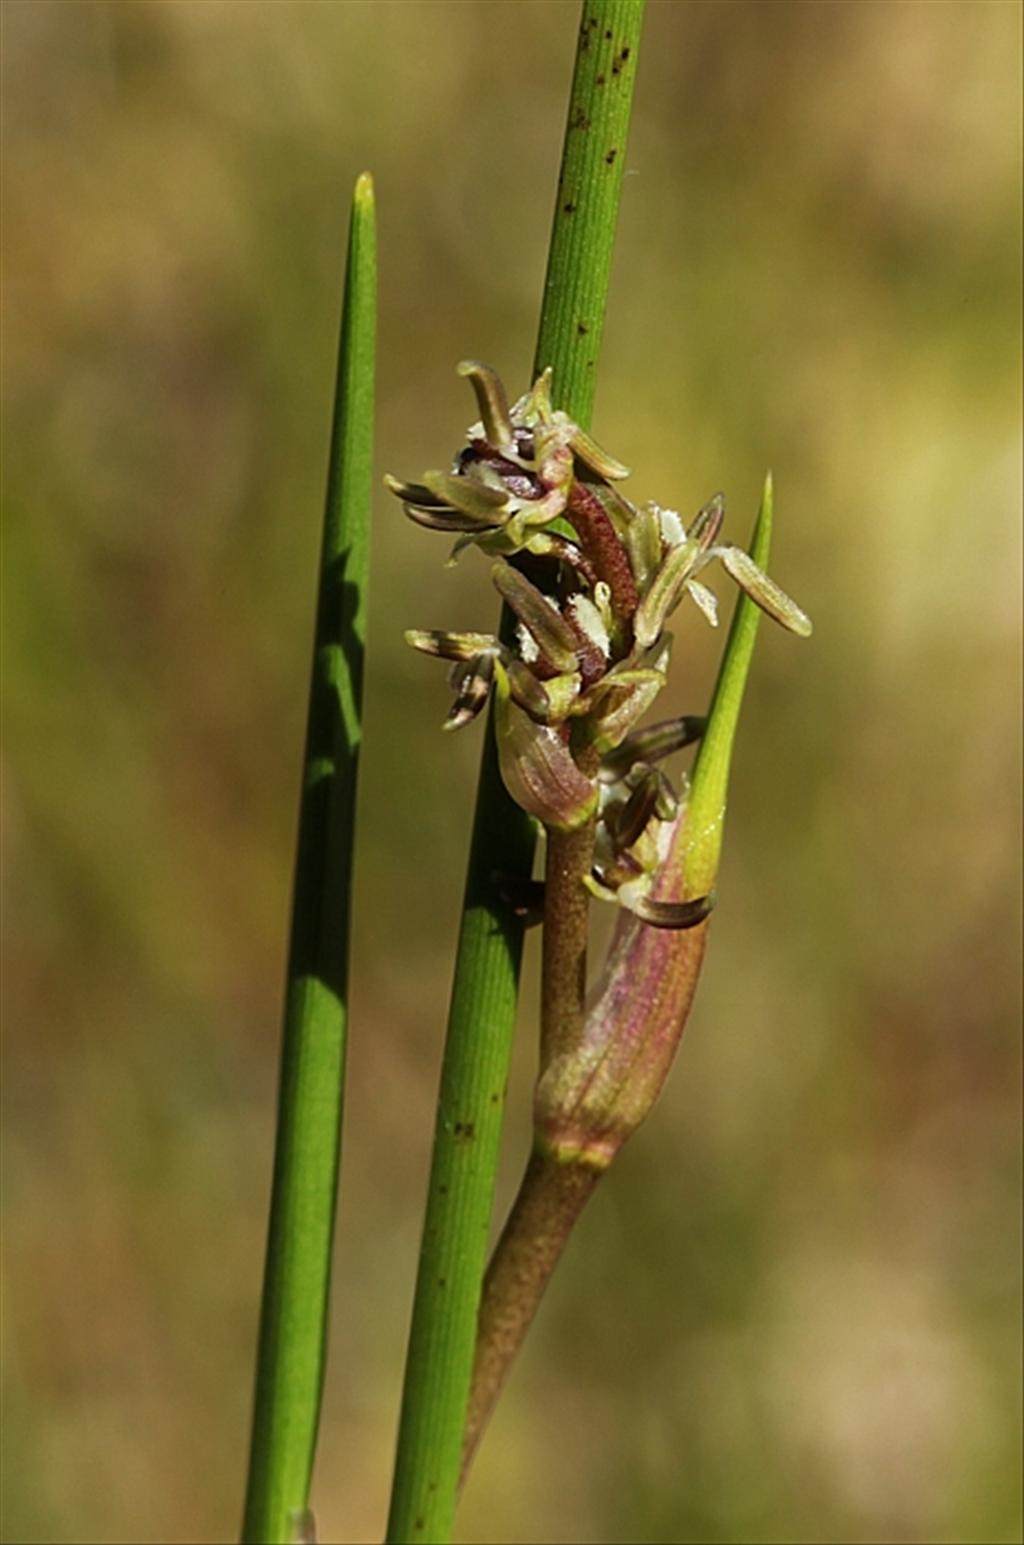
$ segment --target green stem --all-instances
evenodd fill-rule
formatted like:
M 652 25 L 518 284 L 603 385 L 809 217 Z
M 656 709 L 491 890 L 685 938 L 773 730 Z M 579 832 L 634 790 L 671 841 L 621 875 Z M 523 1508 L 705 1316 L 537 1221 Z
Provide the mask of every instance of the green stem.
M 252 1436 L 243 1535 L 245 1542 L 287 1542 L 308 1532 L 308 1498 L 317 1434 L 324 1369 L 331 1255 L 338 1180 L 346 1036 L 350 892 L 360 728 L 371 485 L 376 303 L 376 239 L 372 181 L 366 173 L 357 180 L 352 208 L 320 567 L 319 587 L 297 847 L 272 1194 L 262 1302 Z
M 704 730 L 693 769 L 686 824 L 677 849 L 669 856 L 669 870 L 681 873 L 680 894 L 685 899 L 705 894 L 714 887 L 723 842 L 726 801 L 733 749 L 745 688 L 762 613 L 747 595 L 739 594 Z M 766 475 L 749 551 L 757 566 L 766 570 L 771 546 L 774 510 L 773 479 L 770 471 Z
M 408 1354 L 387 1538 L 390 1545 L 448 1541 L 453 1524 L 482 1281 L 498 1159 L 501 1122 L 516 1008 L 523 930 L 501 899 L 495 876 L 529 877 L 534 849 L 533 829 L 502 788 L 489 726 L 483 756 L 441 1082 L 430 1180 Z M 584 427 L 589 426 L 603 325 L 644 0 L 584 0 L 534 370 L 553 366 L 555 402 Z
M 552 366 L 554 402 L 586 429 L 591 420 L 605 319 L 613 247 L 623 174 L 645 0 L 584 0 L 569 104 L 535 360 L 534 374 Z

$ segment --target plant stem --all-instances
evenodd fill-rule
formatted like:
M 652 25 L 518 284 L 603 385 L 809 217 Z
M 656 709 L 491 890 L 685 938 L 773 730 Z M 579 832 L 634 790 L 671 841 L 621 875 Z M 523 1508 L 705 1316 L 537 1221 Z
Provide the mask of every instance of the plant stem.
M 536 1148 L 532 1153 L 513 1206 L 496 1247 L 485 1280 L 479 1314 L 479 1339 L 463 1448 L 462 1474 L 465 1478 L 514 1358 L 526 1335 L 546 1287 L 575 1224 L 604 1171 L 576 1162 L 565 1164 Z
M 387 1538 L 391 1542 L 448 1540 L 453 1520 L 458 1464 L 481 1279 L 486 1250 L 506 1086 L 522 941 L 522 926 L 494 894 L 493 874 L 528 871 L 533 844 L 531 828 L 520 810 L 508 800 L 501 783 L 493 735 L 488 733 L 484 750 L 441 1080 L 428 1196 L 410 1335 L 396 1466 Z
M 459 1482 L 464 1482 L 510 1368 L 533 1319 L 551 1275 L 574 1226 L 603 1170 L 573 1161 L 564 1164 L 535 1147 L 488 1268 L 483 1284 Z M 587 972 L 589 896 L 583 882 L 591 870 L 597 816 L 570 833 L 546 833 L 545 888 L 541 974 L 541 1067 L 579 1044 L 583 1034 Z M 582 772 L 595 776 L 600 754 L 590 748 L 576 757 Z
M 612 252 L 619 204 L 645 0 L 584 0 L 569 102 L 534 371 L 552 366 L 554 401 L 586 429 L 591 420 L 608 293 Z
M 582 883 L 591 871 L 596 828 L 596 814 L 576 830 L 566 833 L 549 831 L 546 838 L 544 914 L 542 936 L 541 991 L 541 1063 L 543 1067 L 564 1048 L 578 1044 L 584 1019 L 587 970 L 589 894 Z M 595 777 L 600 755 L 591 747 L 575 757 L 582 773 Z
M 449 1541 L 453 1522 L 513 1029 L 523 928 L 502 900 L 495 877 L 529 878 L 534 850 L 534 829 L 501 785 L 490 723 L 485 739 L 443 1065 L 427 1204 L 408 1354 L 387 1538 L 390 1545 Z M 552 365 L 555 401 L 583 427 L 589 426 L 603 325 L 644 0 L 584 0 L 533 374 Z
M 361 707 L 371 485 L 376 304 L 376 243 L 373 186 L 366 173 L 356 183 L 351 217 L 322 545 L 293 897 L 273 1182 L 260 1325 L 252 1436 L 243 1536 L 245 1542 L 287 1542 L 308 1530 L 308 1495 L 315 1451 L 325 1360 L 331 1254 L 337 1193 L 345 1060 L 350 896 Z
M 622 916 L 601 984 L 586 1014 L 577 999 L 574 971 L 585 970 L 585 902 L 582 941 L 574 899 L 582 888 L 578 865 L 589 861 L 582 831 L 549 841 L 549 875 L 562 889 L 545 897 L 545 1050 L 535 1106 L 535 1148 L 485 1279 L 463 1457 L 464 1478 L 510 1367 L 524 1339 L 567 1240 L 598 1180 L 652 1108 L 671 1067 L 694 995 L 707 937 L 707 923 L 676 935 Z M 654 893 L 667 901 L 703 895 L 713 886 L 718 867 L 732 749 L 761 613 L 751 599 L 739 596 L 701 743 L 685 815 L 676 824 L 677 839 L 658 876 Z M 750 551 L 759 566 L 767 565 L 773 514 L 772 480 L 766 479 Z M 560 912 L 547 910 L 557 893 Z

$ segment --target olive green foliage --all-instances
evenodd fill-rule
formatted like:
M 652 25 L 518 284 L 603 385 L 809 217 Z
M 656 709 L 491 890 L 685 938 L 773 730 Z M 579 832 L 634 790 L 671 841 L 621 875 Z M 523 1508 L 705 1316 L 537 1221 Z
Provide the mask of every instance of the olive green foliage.
M 14 1540 L 228 1539 L 238 1530 L 267 1199 L 286 928 L 348 189 L 372 165 L 380 207 L 381 320 L 373 591 L 365 701 L 345 1157 L 329 1379 L 313 1498 L 324 1538 L 372 1541 L 383 1528 L 480 731 L 438 739 L 444 694 L 404 628 L 493 629 L 495 600 L 472 552 L 452 571 L 378 483 L 384 471 L 431 467 L 468 419 L 454 360 L 477 356 L 518 384 L 530 374 L 577 7 L 506 4 L 9 4 L 5 5 L 5 1016 L 7 1031 L 5 1534 Z M 815 619 L 810 646 L 762 627 L 733 764 L 719 895 L 697 1002 L 666 1094 L 579 1225 L 463 1498 L 461 1539 L 1009 1541 L 1019 1537 L 1018 889 L 1019 493 L 1019 9 L 1003 4 L 738 3 L 651 6 L 642 52 L 593 434 L 633 468 L 632 487 L 691 516 L 721 487 L 738 541 L 750 531 L 766 466 L 776 475 L 772 571 Z M 660 714 L 704 711 L 723 641 L 697 617 L 679 643 Z M 535 983 L 525 981 L 530 1012 L 512 1073 L 504 1209 L 527 1145 Z

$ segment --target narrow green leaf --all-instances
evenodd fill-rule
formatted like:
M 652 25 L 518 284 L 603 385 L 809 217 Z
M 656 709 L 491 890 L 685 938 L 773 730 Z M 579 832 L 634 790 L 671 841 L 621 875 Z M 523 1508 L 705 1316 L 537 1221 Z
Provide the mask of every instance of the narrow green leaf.
M 509 799 L 499 776 L 493 731 L 489 725 L 484 748 L 443 1066 L 428 1198 L 409 1346 L 388 1534 L 390 1545 L 448 1541 L 452 1529 L 515 1015 L 523 923 L 502 900 L 494 876 L 529 880 L 535 841 L 531 821 Z M 643 0 L 584 0 L 533 376 L 552 366 L 554 402 L 588 430 L 595 387 L 643 11 Z M 506 609 L 501 631 L 507 641 L 514 625 Z
M 731 757 L 744 691 L 761 615 L 757 605 L 743 592 L 738 597 L 707 720 L 694 767 L 685 823 L 682 829 L 683 899 L 703 896 L 713 888 L 721 851 Z M 771 539 L 773 512 L 773 484 L 770 472 L 766 477 L 749 555 L 762 571 L 767 565 Z
M 360 731 L 371 493 L 376 311 L 376 242 L 373 183 L 366 173 L 356 183 L 351 218 L 324 523 L 296 861 L 272 1195 L 260 1327 L 254 1413 L 243 1539 L 247 1542 L 287 1542 L 304 1528 L 319 1419 L 339 1157 L 347 1020 L 348 941 L 355 800 Z

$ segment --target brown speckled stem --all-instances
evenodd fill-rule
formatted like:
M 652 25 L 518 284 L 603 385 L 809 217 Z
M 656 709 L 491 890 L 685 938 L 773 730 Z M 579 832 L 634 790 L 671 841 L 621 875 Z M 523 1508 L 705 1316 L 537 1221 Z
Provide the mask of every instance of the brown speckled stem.
M 537 1150 L 531 1156 L 518 1193 L 485 1277 L 480 1310 L 478 1339 L 464 1441 L 461 1480 L 465 1478 L 512 1363 L 526 1335 L 551 1276 L 577 1220 L 604 1171 L 577 1162 L 563 1163 Z

